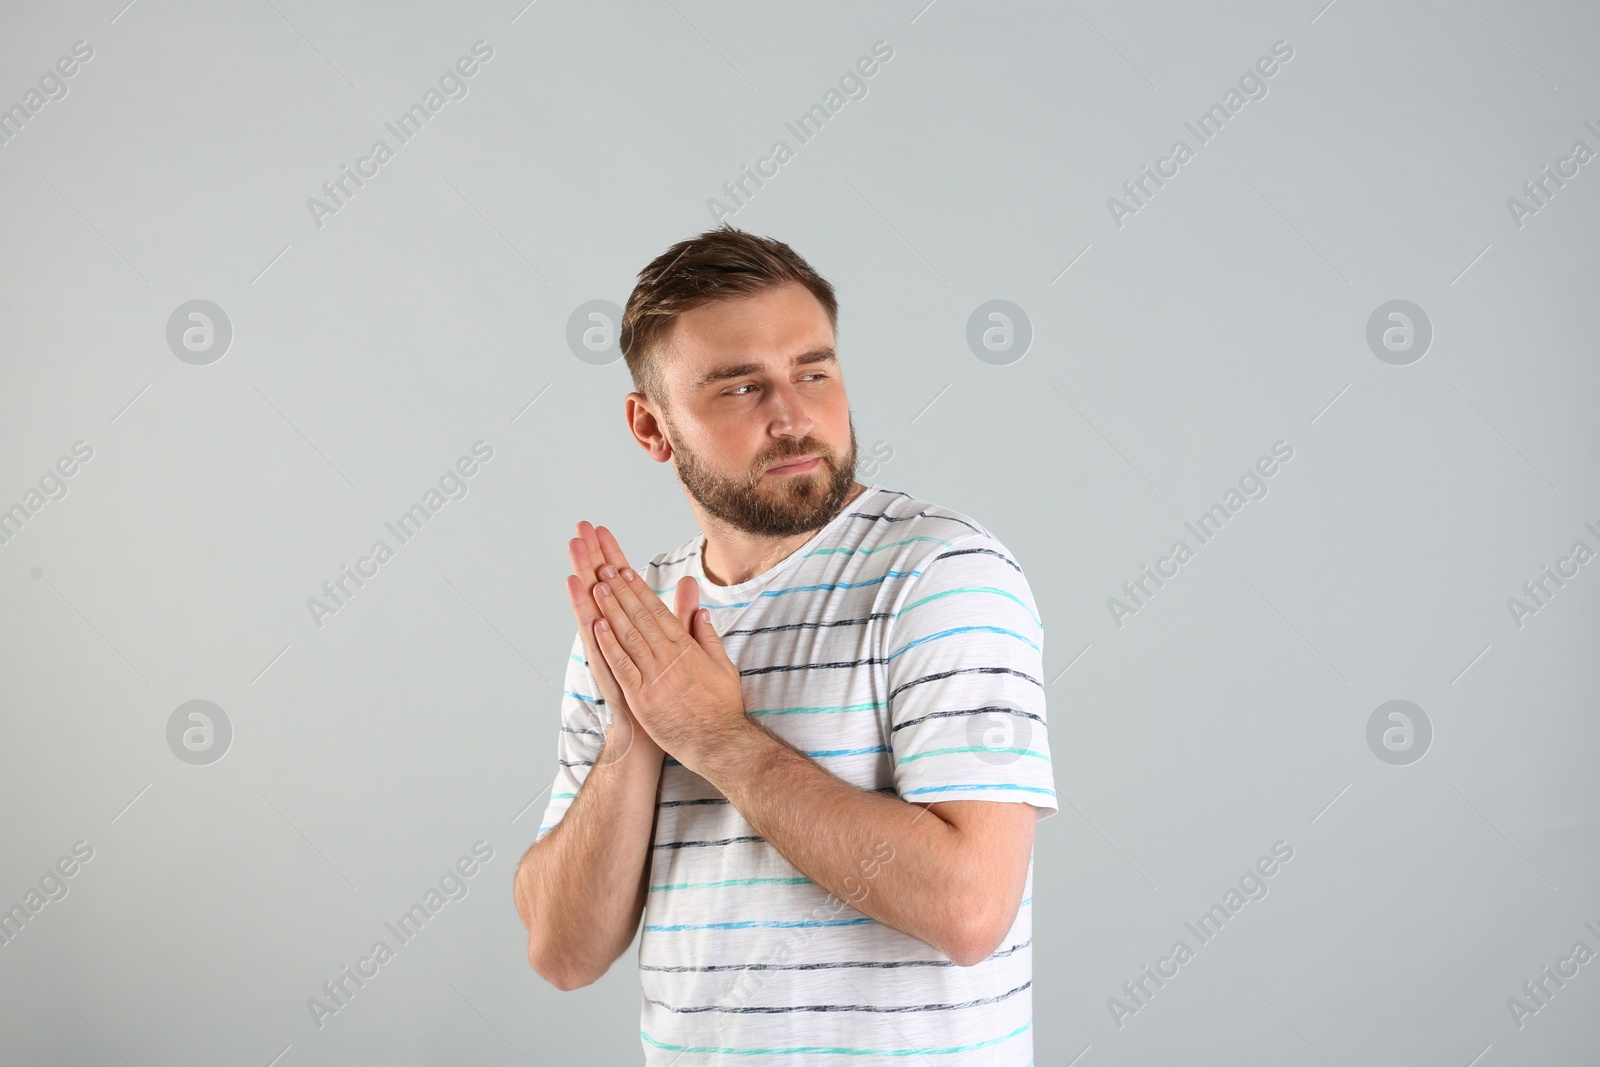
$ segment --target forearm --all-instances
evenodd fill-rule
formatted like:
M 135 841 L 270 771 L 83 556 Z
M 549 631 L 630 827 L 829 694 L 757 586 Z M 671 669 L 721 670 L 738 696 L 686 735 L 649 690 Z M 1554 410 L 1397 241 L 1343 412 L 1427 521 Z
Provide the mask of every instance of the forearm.
M 597 980 L 633 940 L 645 900 L 661 763 L 659 752 L 652 756 L 637 749 L 609 762 L 610 736 L 561 822 L 525 853 L 516 873 L 514 894 L 518 911 L 529 931 L 529 961 L 542 975 L 564 990 Z
M 972 955 L 970 947 L 983 937 L 984 888 L 979 873 L 971 869 L 958 830 L 925 807 L 849 785 L 756 723 L 720 750 L 702 771 L 766 841 L 811 880 L 870 917 L 925 942 L 957 962 Z

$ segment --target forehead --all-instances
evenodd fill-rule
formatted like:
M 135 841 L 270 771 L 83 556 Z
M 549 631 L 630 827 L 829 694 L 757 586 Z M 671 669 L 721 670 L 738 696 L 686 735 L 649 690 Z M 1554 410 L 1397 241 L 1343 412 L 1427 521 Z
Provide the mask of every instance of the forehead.
M 834 334 L 825 309 L 812 293 L 799 283 L 788 282 L 759 293 L 716 301 L 679 314 L 667 339 L 671 355 L 667 373 L 677 379 L 694 379 L 733 363 L 786 361 L 793 356 L 834 345 Z

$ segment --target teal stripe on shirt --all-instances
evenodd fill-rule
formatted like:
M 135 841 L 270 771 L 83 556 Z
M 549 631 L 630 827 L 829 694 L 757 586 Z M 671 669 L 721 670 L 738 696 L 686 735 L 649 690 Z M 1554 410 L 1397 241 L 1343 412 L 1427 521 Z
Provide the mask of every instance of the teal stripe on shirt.
M 857 704 L 837 706 L 801 706 L 781 708 L 748 710 L 745 714 L 753 716 L 795 714 L 838 713 L 864 711 L 886 707 L 888 703 L 875 701 Z
M 1048 794 L 1051 798 L 1056 795 L 1054 790 L 1042 787 L 1018 785 L 1007 783 L 970 783 L 941 786 L 930 786 L 918 788 L 905 792 L 902 796 L 908 796 L 932 792 L 943 792 L 955 790 L 984 789 L 1018 790 Z
M 809 884 L 813 881 L 805 876 L 799 877 L 777 877 L 733 879 L 710 882 L 688 882 L 658 885 L 649 887 L 649 892 L 667 891 L 684 889 L 715 888 L 764 884 Z
M 1016 638 L 1036 650 L 1041 649 L 1038 644 L 1025 636 L 1003 627 L 993 626 L 964 626 L 946 630 L 917 639 L 894 651 L 886 657 L 885 662 L 889 662 L 915 647 L 934 640 L 969 632 L 984 632 L 997 633 Z
M 964 753 L 983 752 L 998 753 L 1007 752 L 1044 759 L 1047 762 L 1052 762 L 1049 755 L 1025 748 L 977 746 L 958 747 L 934 749 L 902 757 L 897 760 L 896 766 L 929 756 Z
M 1043 629 L 1042 621 L 1029 609 L 1024 601 L 1011 592 L 1001 588 L 992 586 L 964 586 L 942 591 L 919 599 L 896 612 L 894 618 L 897 623 L 902 615 L 920 606 L 944 597 L 964 593 L 992 593 L 1011 599 L 1024 608 L 1031 619 Z

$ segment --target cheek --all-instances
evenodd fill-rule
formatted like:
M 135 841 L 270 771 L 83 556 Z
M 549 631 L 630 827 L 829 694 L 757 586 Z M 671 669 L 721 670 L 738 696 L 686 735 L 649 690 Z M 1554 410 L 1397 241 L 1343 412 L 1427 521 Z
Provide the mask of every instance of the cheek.
M 697 450 L 700 455 L 732 474 L 742 474 L 762 465 L 761 460 L 771 450 L 770 445 L 751 432 L 748 419 L 731 418 L 720 424 L 705 425 Z

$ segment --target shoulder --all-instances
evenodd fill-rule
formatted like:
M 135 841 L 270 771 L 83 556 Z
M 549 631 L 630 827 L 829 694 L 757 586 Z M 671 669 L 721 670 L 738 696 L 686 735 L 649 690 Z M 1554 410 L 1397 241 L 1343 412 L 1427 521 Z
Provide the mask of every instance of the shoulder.
M 880 535 L 885 543 L 896 543 L 909 547 L 904 558 L 919 572 L 933 565 L 956 561 L 978 570 L 991 566 L 1003 567 L 1020 576 L 1021 566 L 1012 550 L 984 524 L 965 512 L 899 491 L 883 490 L 873 500 L 873 510 L 882 510 L 886 521 Z

